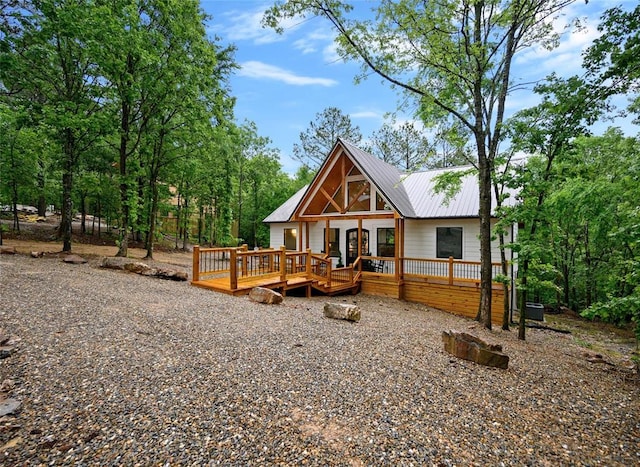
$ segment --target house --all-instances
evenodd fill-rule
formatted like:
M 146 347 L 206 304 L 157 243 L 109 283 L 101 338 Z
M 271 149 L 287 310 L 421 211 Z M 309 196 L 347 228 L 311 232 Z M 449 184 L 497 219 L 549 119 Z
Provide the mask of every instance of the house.
M 404 174 L 394 167 L 360 149 L 346 140 L 338 139 L 310 185 L 300 190 L 264 220 L 270 227 L 270 248 L 277 249 L 282 246 L 289 252 L 318 252 L 329 257 L 333 269 L 356 267 L 362 292 L 414 301 L 468 316 L 475 316 L 478 310 L 480 273 L 479 219 L 478 214 L 479 201 L 477 177 L 472 175 L 463 176 L 460 190 L 447 203 L 446 194 L 434 192 L 436 177 L 446 170 L 463 170 L 467 168 L 455 168 Z M 492 321 L 501 323 L 504 297 L 503 285 L 496 282 L 493 290 Z M 498 243 L 494 240 L 492 251 L 494 277 L 502 273 Z M 516 233 L 515 226 L 507 235 L 507 242 Z

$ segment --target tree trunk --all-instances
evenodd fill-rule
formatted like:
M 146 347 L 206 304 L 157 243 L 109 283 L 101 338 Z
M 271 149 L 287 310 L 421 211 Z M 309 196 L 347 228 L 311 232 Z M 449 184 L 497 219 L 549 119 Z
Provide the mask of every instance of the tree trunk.
M 154 175 L 150 181 L 151 188 L 152 194 L 151 203 L 151 207 L 148 230 L 146 241 L 147 250 L 145 258 L 148 259 L 153 259 L 154 238 L 155 234 L 155 229 L 158 210 L 158 204 L 159 195 L 157 186 L 156 175 Z
M 491 321 L 492 271 L 491 244 L 491 193 L 492 187 L 491 176 L 491 172 L 486 154 L 479 154 L 478 166 L 479 170 L 479 206 L 480 228 L 480 260 L 481 264 L 480 299 L 480 305 L 477 318 L 487 329 L 491 329 L 492 325 Z M 478 145 L 481 153 L 483 153 L 481 145 Z
M 525 259 L 523 262 L 521 270 L 522 274 L 521 285 L 521 289 L 519 309 L 520 310 L 518 332 L 518 340 L 525 340 L 526 334 L 525 329 L 526 331 L 525 323 L 526 325 L 526 313 L 527 291 L 526 289 L 527 285 L 527 276 L 529 264 L 529 261 Z
M 63 148 L 65 157 L 64 158 L 63 174 L 62 179 L 63 184 L 61 221 L 59 229 L 59 235 L 63 241 L 63 251 L 67 252 L 71 251 L 72 233 L 72 222 L 73 212 L 72 199 L 73 177 L 73 172 L 75 157 L 75 140 L 71 129 L 66 129 L 63 134 L 64 140 Z

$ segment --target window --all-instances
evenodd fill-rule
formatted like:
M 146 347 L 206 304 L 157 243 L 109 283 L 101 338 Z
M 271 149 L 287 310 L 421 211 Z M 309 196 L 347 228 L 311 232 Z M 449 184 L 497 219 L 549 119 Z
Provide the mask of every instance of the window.
M 359 211 L 370 211 L 370 187 L 368 182 L 364 180 L 360 180 L 358 181 L 352 181 L 348 182 L 349 203 L 350 205 L 357 195 L 357 199 L 349 209 L 350 212 Z
M 329 250 L 328 255 L 334 257 L 339 257 L 341 254 L 339 248 L 339 233 L 340 229 L 336 228 L 330 228 L 329 231 Z M 323 229 L 323 246 L 326 241 L 326 229 Z
M 340 186 L 336 192 L 333 197 L 334 202 L 335 201 L 338 206 L 343 206 L 343 193 L 342 186 Z M 326 207 L 324 211 L 326 213 L 335 213 L 340 211 L 336 209 L 336 208 L 332 203 L 328 202 Z
M 395 228 L 377 228 L 377 256 L 394 257 L 395 253 Z
M 380 211 L 385 210 L 387 211 L 392 209 L 391 208 L 382 197 L 379 193 L 376 193 L 376 210 Z
M 462 227 L 438 227 L 436 230 L 436 254 L 437 258 L 447 258 L 452 257 L 455 259 L 462 259 Z
M 297 250 L 297 229 L 293 228 L 284 229 L 284 245 L 287 250 Z

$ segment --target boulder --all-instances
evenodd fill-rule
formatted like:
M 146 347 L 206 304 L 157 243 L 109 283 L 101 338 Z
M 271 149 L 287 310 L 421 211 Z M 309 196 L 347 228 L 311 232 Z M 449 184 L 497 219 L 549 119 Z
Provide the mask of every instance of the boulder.
M 39 258 L 44 256 L 44 252 L 40 251 L 31 251 L 30 256 L 33 258 Z
M 260 303 L 271 304 L 278 304 L 282 303 L 283 299 L 282 294 L 270 289 L 262 287 L 256 287 L 251 290 L 249 294 L 249 298 L 253 301 Z
M 324 306 L 324 316 L 329 318 L 345 320 L 355 322 L 359 321 L 361 317 L 361 313 L 360 309 L 357 305 L 347 304 L 331 303 L 327 302 Z
M 0 254 L 2 254 L 15 255 L 16 253 L 15 247 L 4 246 L 0 246 Z
M 144 263 L 138 262 L 130 262 L 124 264 L 124 270 L 138 274 L 146 275 L 150 275 L 152 268 L 148 265 Z
M 496 368 L 507 369 L 509 360 L 508 356 L 502 353 L 502 346 L 497 344 L 488 344 L 479 338 L 466 333 L 454 331 L 444 331 L 442 335 L 445 351 L 459 358 L 467 360 L 483 365 Z
M 188 281 L 188 273 L 180 270 L 166 268 L 152 267 L 146 263 L 133 261 L 127 258 L 119 257 L 103 257 L 101 261 L 100 266 L 104 268 L 123 270 L 146 276 L 155 277 L 163 279 L 178 281 Z
M 82 264 L 87 263 L 87 260 L 79 256 L 74 254 L 69 254 L 71 255 L 68 255 L 63 258 L 63 262 L 70 264 Z
M 101 261 L 100 266 L 103 268 L 123 270 L 126 263 L 123 260 L 123 258 L 117 257 L 103 257 Z
M 164 279 L 178 281 L 188 281 L 188 273 L 181 271 L 172 269 L 164 268 L 153 268 L 148 272 L 142 274 Z

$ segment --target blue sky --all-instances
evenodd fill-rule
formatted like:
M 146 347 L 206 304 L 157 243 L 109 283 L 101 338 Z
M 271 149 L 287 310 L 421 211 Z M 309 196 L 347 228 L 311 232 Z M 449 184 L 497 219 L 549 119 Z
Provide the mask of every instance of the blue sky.
M 273 147 L 279 149 L 283 170 L 293 174 L 300 164 L 290 157 L 294 145 L 316 115 L 328 107 L 338 107 L 351 118 L 352 124 L 357 125 L 365 139 L 382 126 L 385 114 L 396 111 L 401 96 L 380 78 L 373 76 L 358 85 L 354 84 L 354 78 L 361 68 L 354 62 L 344 63 L 336 56 L 333 31 L 325 18 L 289 21 L 285 26 L 285 34 L 279 35 L 270 29 L 263 29 L 260 24 L 263 12 L 273 3 L 256 0 L 201 0 L 201 6 L 210 16 L 208 32 L 221 38 L 223 44 L 234 44 L 237 48 L 235 59 L 241 68 L 231 77 L 232 94 L 237 98 L 235 112 L 239 125 L 248 120 L 255 122 L 260 135 L 271 138 Z M 599 35 L 596 29 L 598 17 L 605 9 L 622 4 L 627 11 L 636 6 L 636 0 L 592 0 L 587 4 L 582 0 L 578 0 L 554 26 L 558 31 L 562 31 L 567 21 L 576 16 L 585 17 L 585 29 L 579 33 L 564 34 L 559 47 L 550 52 L 540 47 L 525 51 L 516 57 L 513 77 L 525 83 L 541 79 L 553 72 L 566 77 L 580 72 L 581 52 Z M 536 96 L 526 89 L 509 98 L 508 113 L 537 104 Z M 377 2 L 356 0 L 356 14 L 365 15 Z M 631 128 L 627 122 L 614 122 L 631 134 L 637 134 L 637 128 Z M 400 122 L 413 119 L 411 113 L 397 115 Z

